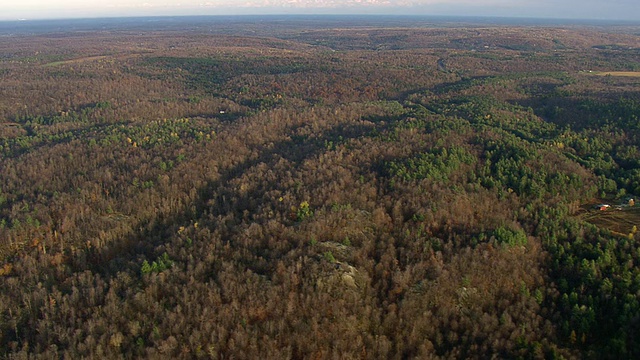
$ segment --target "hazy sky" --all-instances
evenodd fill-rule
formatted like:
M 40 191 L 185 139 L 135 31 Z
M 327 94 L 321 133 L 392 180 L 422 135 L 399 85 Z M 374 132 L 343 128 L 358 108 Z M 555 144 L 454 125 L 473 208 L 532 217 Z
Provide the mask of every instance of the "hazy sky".
M 0 20 L 52 18 L 177 15 L 279 14 L 401 14 L 424 15 L 463 15 L 568 18 L 640 20 L 640 0 L 400 0 L 0 0 Z

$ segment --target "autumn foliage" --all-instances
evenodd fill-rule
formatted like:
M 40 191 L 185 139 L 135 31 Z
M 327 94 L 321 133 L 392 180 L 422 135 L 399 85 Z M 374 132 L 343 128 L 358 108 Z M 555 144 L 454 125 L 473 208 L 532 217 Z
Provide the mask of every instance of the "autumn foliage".
M 580 28 L 460 27 L 414 24 L 404 27 L 365 27 L 342 20 L 322 26 L 311 20 L 288 26 L 268 21 L 259 26 L 261 37 L 248 34 L 243 22 L 192 29 L 93 31 L 0 36 L 0 355 L 9 358 L 263 358 L 267 359 L 540 358 L 637 358 L 640 354 L 640 247 L 636 238 L 632 208 L 624 235 L 586 221 L 584 205 L 595 201 L 624 202 L 640 191 L 638 78 L 596 76 L 584 71 L 636 71 L 640 37 L 632 32 Z

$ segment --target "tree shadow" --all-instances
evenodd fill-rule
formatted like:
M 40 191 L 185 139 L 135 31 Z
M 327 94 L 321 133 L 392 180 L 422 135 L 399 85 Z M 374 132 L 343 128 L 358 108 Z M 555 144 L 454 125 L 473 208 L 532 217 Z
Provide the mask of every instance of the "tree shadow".
M 253 222 L 255 213 L 262 204 L 255 191 L 243 191 L 229 187 L 228 184 L 241 177 L 251 168 L 263 163 L 273 168 L 278 160 L 285 159 L 290 163 L 292 169 L 300 168 L 305 161 L 329 150 L 334 146 L 371 133 L 375 127 L 359 123 L 337 125 L 319 134 L 312 136 L 294 136 L 261 149 L 258 155 L 221 172 L 216 181 L 209 181 L 196 190 L 197 195 L 195 200 L 174 211 L 170 214 L 160 214 L 151 221 L 140 221 L 130 228 L 138 230 L 100 249 L 87 249 L 70 261 L 74 273 L 90 271 L 107 279 L 115 277 L 119 272 L 126 271 L 136 273 L 143 259 L 150 261 L 161 255 L 157 252 L 175 235 L 176 229 L 180 224 L 188 224 L 204 218 L 230 217 L 232 222 L 226 225 L 234 228 L 232 232 L 243 231 L 236 225 Z M 265 269 L 253 264 L 246 264 L 248 268 L 253 268 L 259 273 L 264 273 Z M 270 189 L 259 189 L 262 193 L 277 188 L 279 184 L 269 184 Z M 295 129 L 290 129 L 289 133 L 295 133 Z M 239 245 L 229 244 L 234 247 Z

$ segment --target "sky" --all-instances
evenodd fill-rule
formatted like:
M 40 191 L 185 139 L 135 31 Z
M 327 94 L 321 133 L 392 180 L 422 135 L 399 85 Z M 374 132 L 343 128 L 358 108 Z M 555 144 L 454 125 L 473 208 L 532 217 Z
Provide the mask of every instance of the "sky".
M 382 14 L 417 15 L 491 16 L 577 19 L 640 20 L 640 0 L 0 0 L 0 20 L 78 18 L 137 16 L 193 15 L 291 14 Z

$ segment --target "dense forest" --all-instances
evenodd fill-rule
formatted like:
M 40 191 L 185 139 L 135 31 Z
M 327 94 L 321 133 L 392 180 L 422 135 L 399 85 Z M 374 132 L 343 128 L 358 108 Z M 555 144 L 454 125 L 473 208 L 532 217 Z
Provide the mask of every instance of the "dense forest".
M 0 35 L 0 357 L 14 359 L 38 358 L 385 359 L 425 358 L 640 359 L 640 208 L 633 197 L 640 192 L 640 28 L 427 24 L 363 24 L 314 18 L 307 21 L 202 25 L 192 29 L 123 28 Z

